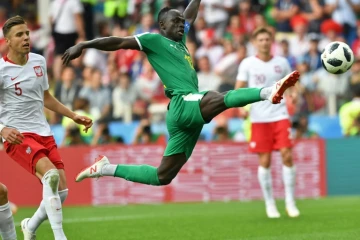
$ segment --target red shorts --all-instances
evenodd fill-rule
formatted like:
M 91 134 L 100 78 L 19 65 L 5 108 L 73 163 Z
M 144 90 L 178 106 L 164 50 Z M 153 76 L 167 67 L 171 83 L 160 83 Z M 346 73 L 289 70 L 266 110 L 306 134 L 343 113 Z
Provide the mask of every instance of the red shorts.
M 62 160 L 57 149 L 57 146 L 53 137 L 54 136 L 46 136 L 46 137 L 31 133 L 23 133 L 24 136 L 23 143 L 19 145 L 14 145 L 7 142 L 4 143 L 5 148 L 8 155 L 15 161 L 19 164 L 26 170 L 35 176 L 35 168 L 36 164 L 40 159 L 47 156 L 57 169 L 64 169 L 64 165 Z
M 289 120 L 285 119 L 280 121 L 265 123 L 252 123 L 251 132 L 251 138 L 249 146 L 249 151 L 256 153 L 266 153 L 271 152 L 274 150 L 278 150 L 284 148 L 288 148 L 292 147 L 291 130 L 291 124 Z

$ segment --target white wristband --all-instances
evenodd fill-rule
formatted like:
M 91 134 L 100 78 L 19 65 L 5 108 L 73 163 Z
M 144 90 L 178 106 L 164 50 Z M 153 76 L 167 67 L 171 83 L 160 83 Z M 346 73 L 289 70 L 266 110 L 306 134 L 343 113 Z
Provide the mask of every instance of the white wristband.
M 0 124 L 0 136 L 2 131 L 6 126 L 1 124 Z

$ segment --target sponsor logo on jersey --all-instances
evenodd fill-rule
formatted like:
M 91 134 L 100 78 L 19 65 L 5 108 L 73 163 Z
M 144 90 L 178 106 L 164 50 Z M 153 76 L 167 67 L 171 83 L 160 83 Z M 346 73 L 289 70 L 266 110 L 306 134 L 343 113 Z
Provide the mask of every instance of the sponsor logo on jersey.
M 43 74 L 42 70 L 40 66 L 35 66 L 34 69 L 35 72 L 37 77 L 42 77 L 43 75 Z

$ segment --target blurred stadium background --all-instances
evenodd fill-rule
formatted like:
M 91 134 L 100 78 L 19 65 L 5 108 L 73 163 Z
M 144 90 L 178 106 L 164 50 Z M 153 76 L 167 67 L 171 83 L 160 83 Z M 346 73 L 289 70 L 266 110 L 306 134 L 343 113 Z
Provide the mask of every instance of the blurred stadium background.
M 269 26 L 274 33 L 273 53 L 286 57 L 293 69 L 301 71 L 300 85 L 286 96 L 293 126 L 292 133 L 296 143 L 293 154 L 298 169 L 297 184 L 297 197 L 307 199 L 323 199 L 299 201 L 303 215 L 300 219 L 290 222 L 286 218 L 277 222 L 266 220 L 262 203 L 255 201 L 243 203 L 180 204 L 157 206 L 114 206 L 136 203 L 246 201 L 262 199 L 256 175 L 257 157 L 247 152 L 247 141 L 251 133 L 246 108 L 230 110 L 222 114 L 204 127 L 200 141 L 191 159 L 170 186 L 154 188 L 111 178 L 83 182 L 79 185 L 73 182 L 76 173 L 100 154 L 105 154 L 115 163 L 143 163 L 158 165 L 168 137 L 164 121 L 168 99 L 165 98 L 160 80 L 142 53 L 130 50 L 105 52 L 89 49 L 69 66 L 63 68 L 59 59 L 66 46 L 84 40 L 113 35 L 121 37 L 146 32 L 157 32 L 156 15 L 163 6 L 169 6 L 183 10 L 190 1 L 170 0 L 0 0 L 0 28 L 9 16 L 20 15 L 25 18 L 31 31 L 32 51 L 46 56 L 51 91 L 61 102 L 78 112 L 93 117 L 95 124 L 93 130 L 86 134 L 68 120 L 47 111 L 46 114 L 65 162 L 70 192 L 66 204 L 71 208 L 65 208 L 65 229 L 73 239 L 222 239 L 226 240 L 255 239 L 360 239 L 357 222 L 360 216 L 360 171 L 360 21 L 360 0 L 339 0 L 339 7 L 334 9 L 333 0 L 202 0 L 202 6 L 197 19 L 188 36 L 187 45 L 198 73 L 200 90 L 226 91 L 234 88 L 238 66 L 244 57 L 255 54 L 250 38 L 251 32 L 258 26 Z M 17 222 L 32 213 L 41 200 L 41 188 L 38 181 L 28 174 L 7 157 L 5 152 L 0 150 L 0 181 L 8 185 L 10 200 L 21 206 L 16 218 Z M 356 60 L 351 70 L 341 75 L 328 74 L 321 66 L 320 55 L 324 46 L 331 41 L 345 41 L 352 47 Z M 282 200 L 281 160 L 275 152 L 273 168 L 275 195 Z M 39 239 L 52 239 L 49 225 L 40 229 Z M 7 47 L 0 29 L 0 56 L 6 55 Z M 81 205 L 96 207 L 72 207 Z

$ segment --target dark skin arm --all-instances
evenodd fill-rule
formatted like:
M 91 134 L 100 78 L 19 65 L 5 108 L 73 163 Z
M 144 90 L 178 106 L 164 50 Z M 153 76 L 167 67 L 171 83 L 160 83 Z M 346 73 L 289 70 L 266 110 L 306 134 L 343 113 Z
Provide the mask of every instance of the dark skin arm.
M 188 5 L 183 14 L 186 21 L 187 22 L 191 24 L 196 20 L 198 12 L 200 5 L 201 0 L 192 0 Z
M 66 50 L 62 57 L 63 64 L 66 65 L 72 60 L 77 58 L 81 55 L 83 50 L 87 48 L 93 48 L 104 51 L 113 51 L 121 49 L 127 49 L 140 50 L 139 46 L 135 38 L 136 37 L 124 37 L 126 38 L 114 37 L 110 37 L 99 38 L 89 41 L 87 41 L 79 43 L 72 47 Z

